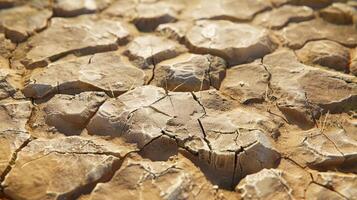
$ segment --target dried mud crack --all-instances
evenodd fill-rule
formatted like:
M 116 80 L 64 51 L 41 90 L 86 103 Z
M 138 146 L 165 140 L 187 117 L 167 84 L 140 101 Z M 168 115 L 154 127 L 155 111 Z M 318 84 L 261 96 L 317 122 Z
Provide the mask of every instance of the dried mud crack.
M 159 199 L 172 200 L 187 199 L 198 200 L 263 199 L 340 199 L 357 200 L 357 2 L 351 0 L 140 0 L 0 0 L 0 200 L 106 200 Z

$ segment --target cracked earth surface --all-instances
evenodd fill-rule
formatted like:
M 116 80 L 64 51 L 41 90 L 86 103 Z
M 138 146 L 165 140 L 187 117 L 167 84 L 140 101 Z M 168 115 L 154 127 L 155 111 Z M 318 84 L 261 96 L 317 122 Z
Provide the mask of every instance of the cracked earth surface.
M 0 0 L 0 200 L 69 200 L 196 199 L 263 199 L 334 199 L 357 200 L 357 1 L 350 0 Z

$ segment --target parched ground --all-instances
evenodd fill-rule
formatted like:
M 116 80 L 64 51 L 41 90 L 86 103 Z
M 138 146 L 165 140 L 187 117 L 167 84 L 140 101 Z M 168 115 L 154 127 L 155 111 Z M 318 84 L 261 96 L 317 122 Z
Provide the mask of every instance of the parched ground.
M 0 200 L 113 200 L 156 199 L 179 200 L 284 199 L 357 200 L 357 1 L 353 0 L 93 0 L 0 0 Z

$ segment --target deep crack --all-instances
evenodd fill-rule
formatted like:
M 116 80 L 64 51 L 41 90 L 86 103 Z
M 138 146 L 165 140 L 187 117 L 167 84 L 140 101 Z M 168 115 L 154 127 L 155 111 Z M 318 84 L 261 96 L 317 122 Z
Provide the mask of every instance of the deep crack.
M 4 181 L 6 177 L 10 172 L 13 166 L 14 166 L 19 152 L 29 144 L 35 138 L 30 137 L 30 138 L 24 141 L 19 148 L 14 151 L 11 157 L 11 159 L 8 164 L 6 168 L 2 174 L 1 173 L 0 180 L 0 185 L 2 186 L 2 184 Z M 2 189 L 4 189 L 1 186 L 0 190 L 1 189 L 0 193 L 3 193 Z

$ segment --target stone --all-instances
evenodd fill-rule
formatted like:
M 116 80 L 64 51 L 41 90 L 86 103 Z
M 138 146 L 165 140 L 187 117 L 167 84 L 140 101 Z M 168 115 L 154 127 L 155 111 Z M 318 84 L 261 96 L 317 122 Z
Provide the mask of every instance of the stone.
M 284 172 L 280 170 L 276 169 L 264 169 L 259 172 L 255 174 L 249 175 L 244 179 L 244 181 L 239 184 L 237 190 L 241 190 L 242 195 L 244 199 L 267 199 L 271 198 L 278 199 L 293 199 L 291 192 L 291 188 L 285 185 L 286 181 L 282 177 Z
M 158 101 L 151 105 L 152 108 L 172 118 L 174 118 L 184 123 L 194 119 L 198 119 L 199 117 L 203 116 L 205 112 L 203 107 L 200 104 L 190 92 L 170 92 L 167 96 L 159 101 Z
M 12 96 L 16 93 L 16 90 L 13 84 L 12 85 L 11 75 L 12 77 L 11 71 L 5 69 L 1 69 L 0 67 L 0 100 L 2 100 Z
M 112 3 L 112 4 L 103 11 L 104 14 L 110 16 L 122 17 L 132 19 L 135 14 L 135 8 L 136 8 L 138 4 L 137 4 L 138 2 L 134 0 L 117 0 L 113 2 Z
M 311 103 L 319 106 L 325 110 L 329 110 L 331 112 L 339 112 L 344 110 L 348 110 L 356 108 L 357 104 L 356 97 L 357 99 L 357 86 L 356 82 L 349 83 L 346 81 L 335 77 L 329 74 L 318 71 L 310 71 L 298 80 L 300 82 L 301 86 L 306 93 L 306 97 Z
M 331 23 L 338 24 L 352 24 L 354 19 L 353 20 L 353 16 L 357 14 L 353 7 L 346 5 L 348 4 L 340 3 L 334 3 L 328 7 L 323 9 L 320 12 L 319 10 L 319 15 L 325 20 Z
M 64 17 L 72 17 L 84 14 L 95 13 L 93 12 L 99 11 L 103 9 L 108 6 L 111 2 L 111 0 L 80 0 L 76 1 L 66 0 L 56 0 L 54 3 L 54 14 L 55 16 Z
M 312 183 L 306 190 L 305 194 L 306 198 L 315 200 L 320 199 L 324 199 L 326 198 L 339 200 L 346 199 L 341 195 L 337 193 L 332 190 L 328 189 L 327 188 L 315 183 Z
M 334 41 L 346 46 L 355 46 L 357 43 L 357 33 L 356 29 L 351 26 L 341 25 L 334 25 L 319 19 L 309 21 L 291 24 L 286 27 L 281 31 L 281 35 L 285 41 L 286 45 L 291 48 L 296 49 L 302 48 L 307 42 L 314 40 L 319 40 L 326 39 Z
M 244 111 L 238 109 L 231 112 L 216 116 L 209 115 L 201 119 L 200 120 L 204 131 L 205 139 L 209 148 L 199 148 L 197 149 L 199 156 L 202 160 L 201 162 L 207 162 L 216 174 L 221 174 L 214 180 L 222 187 L 230 187 L 234 186 L 245 176 L 252 173 L 255 173 L 264 168 L 271 168 L 275 166 L 276 161 L 280 158 L 280 154 L 275 150 L 268 138 L 264 133 L 264 129 L 259 129 L 257 123 L 267 124 L 272 123 L 264 120 L 262 116 L 257 113 L 253 116 L 244 115 Z M 191 148 L 195 151 L 195 147 L 188 143 L 186 148 Z M 236 120 L 239 115 L 241 119 Z
M 206 110 L 198 101 L 197 96 L 187 92 L 169 92 L 166 96 L 162 89 L 155 89 L 161 91 L 161 96 L 151 94 L 155 92 L 147 93 L 148 97 L 140 96 L 140 98 L 150 100 L 143 104 L 128 106 L 124 98 L 127 94 L 119 96 L 118 100 L 108 101 L 103 104 L 89 123 L 87 129 L 90 134 L 104 134 L 123 138 L 128 142 L 137 144 L 139 148 L 150 148 L 150 145 L 156 144 L 156 148 L 163 145 L 159 142 L 157 145 L 154 141 L 165 136 L 176 139 L 177 145 L 199 156 L 201 165 L 208 165 L 209 168 L 213 169 L 215 174 L 223 175 L 215 181 L 224 187 L 229 187 L 247 174 L 255 172 L 260 169 L 260 166 L 268 167 L 273 167 L 275 162 L 279 158 L 279 154 L 275 151 L 265 133 L 276 134 L 279 125 L 263 114 L 258 113 L 254 114 L 243 109 L 235 109 L 229 112 L 220 110 L 216 112 L 216 108 L 212 107 L 212 103 L 208 103 L 209 99 L 206 94 L 203 100 L 207 99 L 206 105 L 210 105 Z M 127 93 L 129 94 L 147 90 L 155 91 L 153 86 L 150 87 L 146 86 L 139 90 L 137 89 Z M 238 168 L 239 162 L 245 167 Z M 236 154 L 240 158 L 236 162 Z M 233 181 L 232 180 L 232 175 L 236 176 Z M 250 157 L 249 165 L 247 157 Z M 245 153 L 241 152 L 243 147 Z
M 1 33 L 0 34 L 0 60 L 1 58 L 6 59 L 11 57 L 11 52 L 15 49 L 16 45 L 10 41 L 10 40 L 5 37 L 5 34 Z
M 260 0 L 254 1 L 254 2 L 247 0 L 234 1 L 230 0 L 213 0 L 208 3 L 204 0 L 198 0 L 192 5 L 190 9 L 187 9 L 183 15 L 189 17 L 196 19 L 211 19 L 220 20 L 243 21 L 247 21 L 252 20 L 255 15 L 266 10 L 270 9 L 271 5 L 268 1 Z
M 357 184 L 357 178 L 355 174 L 348 174 L 332 172 L 320 172 L 315 174 L 314 175 L 314 181 L 319 184 L 322 185 L 327 188 L 333 188 L 333 189 L 338 195 L 339 196 L 348 199 L 355 199 L 357 194 L 356 188 Z
M 187 42 L 190 50 L 196 53 L 207 53 L 224 58 L 230 66 L 247 62 L 252 61 L 257 58 L 259 58 L 269 53 L 275 49 L 275 45 L 270 38 L 268 31 L 262 28 L 246 24 L 238 24 L 227 21 L 212 21 L 205 20 L 201 21 L 197 21 L 195 25 L 192 29 L 190 29 L 186 35 Z
M 356 174 L 347 174 L 335 172 L 318 172 L 313 174 L 314 183 L 309 185 L 306 191 L 306 197 L 313 199 L 321 199 L 327 197 L 333 199 L 355 199 L 356 193 L 355 186 L 356 188 Z
M 355 48 L 354 52 L 355 51 L 351 59 L 349 67 L 349 71 L 354 75 L 357 76 L 357 51 Z
M 286 190 L 284 191 L 288 191 L 293 198 L 298 199 L 304 199 L 305 197 L 305 192 L 306 188 L 310 185 L 313 180 L 312 175 L 314 172 L 306 168 L 302 168 L 302 167 L 298 165 L 292 160 L 288 158 L 282 158 L 279 163 L 277 170 L 281 171 L 282 172 L 281 176 L 283 185 L 284 184 L 286 184 Z
M 48 65 L 50 61 L 53 61 L 71 53 L 85 54 L 96 53 L 116 49 L 119 42 L 120 43 L 125 43 L 129 38 L 130 34 L 121 22 L 107 19 L 100 19 L 97 17 L 88 15 L 85 15 L 73 18 L 52 18 L 49 27 L 45 30 L 31 38 L 26 45 L 32 47 L 21 61 L 26 67 L 42 67 Z
M 128 130 L 122 137 L 126 138 L 127 141 L 136 143 L 140 147 L 147 145 L 153 140 L 163 135 L 167 131 L 171 137 L 173 135 L 181 140 L 180 135 L 176 135 L 176 130 L 186 125 L 191 125 L 195 128 L 198 128 L 197 119 L 204 115 L 204 110 L 194 98 L 191 93 L 175 92 L 171 93 L 147 107 L 143 107 L 134 111 L 127 122 Z M 191 134 L 202 134 L 195 132 Z M 151 120 L 147 120 L 150 116 Z M 185 134 L 183 137 L 187 137 Z
M 103 93 L 84 92 L 74 96 L 70 95 L 61 95 L 63 94 L 56 95 L 47 102 L 43 109 L 45 113 L 45 119 L 46 123 L 50 126 L 54 126 L 59 131 L 70 135 L 82 131 L 86 127 L 87 123 L 99 108 L 101 104 L 103 104 L 106 99 L 105 94 Z
M 265 12 L 256 16 L 254 19 L 253 24 L 263 26 L 267 28 L 274 29 L 278 29 L 282 28 L 288 24 L 294 22 L 300 22 L 304 21 L 311 20 L 314 16 L 313 10 L 311 8 L 304 6 L 300 6 L 284 5 L 280 7 L 272 10 L 272 11 Z
M 319 108 L 309 103 L 306 99 L 305 92 L 300 88 L 296 78 L 301 76 L 300 73 L 302 73 L 306 70 L 306 66 L 298 62 L 297 58 L 293 52 L 289 50 L 279 50 L 274 53 L 266 56 L 265 56 L 263 60 L 263 64 L 271 75 L 270 82 L 270 88 L 272 92 L 271 96 L 275 97 L 277 100 L 277 106 L 289 122 L 290 123 L 296 124 L 304 128 L 311 128 L 314 124 L 313 118 L 317 116 L 320 110 Z
M 172 22 L 176 21 L 179 13 L 183 8 L 181 4 L 180 6 L 180 3 L 173 1 L 158 1 L 156 2 L 143 2 L 138 4 L 135 9 L 136 13 L 135 17 L 133 17 L 133 22 L 140 31 L 144 31 L 147 32 L 155 30 L 158 25 Z
M 231 98 L 239 100 L 242 103 L 256 102 L 263 101 L 268 94 L 269 90 L 269 86 L 270 74 L 261 63 L 260 60 L 252 63 L 234 66 L 227 70 L 227 74 L 226 77 L 222 83 L 220 90 L 225 94 L 230 96 Z
M 15 48 L 17 46 L 8 39 L 6 39 L 5 35 L 2 33 L 0 33 L 0 75 L 1 79 L 3 79 L 6 74 L 8 74 L 8 70 L 10 67 L 10 62 L 11 54 Z M 0 96 L 3 96 L 2 93 Z M 0 90 L 2 90 L 1 88 Z
M 143 99 L 153 99 L 137 106 L 129 106 L 124 99 L 120 99 L 127 94 L 121 95 L 117 100 L 105 102 L 91 120 L 87 128 L 90 134 L 106 134 L 123 138 L 128 142 L 137 144 L 139 148 L 158 148 L 166 143 L 161 137 L 175 138 L 174 142 L 178 145 L 199 158 L 200 165 L 204 165 L 213 170 L 212 173 L 218 176 L 215 183 L 224 187 L 229 187 L 247 174 L 256 172 L 261 166 L 269 168 L 274 166 L 275 161 L 279 158 L 279 153 L 275 151 L 265 132 L 273 135 L 277 134 L 279 123 L 271 120 L 265 114 L 257 112 L 253 114 L 242 108 L 228 111 L 221 107 L 214 107 L 215 104 L 224 106 L 224 101 L 223 97 L 219 98 L 219 94 L 214 95 L 211 90 L 212 98 L 206 91 L 202 96 L 198 94 L 193 95 L 188 92 L 169 92 L 166 96 L 162 89 L 155 89 L 158 91 L 162 91 L 160 96 L 150 94 L 148 97 L 140 96 Z M 153 90 L 156 88 L 146 86 L 139 90 L 137 89 L 127 93 L 129 94 L 147 90 Z M 201 105 L 208 105 L 206 109 Z M 248 164 L 248 157 L 250 157 L 250 164 Z M 204 103 L 200 104 L 201 98 Z
M 348 0 L 86 0 L 0 0 L 0 200 L 27 200 L 76 199 L 80 200 L 115 199 L 223 200 L 236 199 L 356 199 L 357 147 L 357 36 L 356 2 Z M 13 41 L 3 21 L 12 21 L 8 25 L 25 34 L 22 42 Z M 47 12 L 52 14 L 42 18 L 38 16 Z
M 128 147 L 115 145 L 109 142 L 97 139 L 84 138 L 76 136 L 71 137 L 50 139 L 37 139 L 31 142 L 17 154 L 17 159 L 11 170 L 7 175 L 1 185 L 4 189 L 4 193 L 11 198 L 16 199 L 56 199 L 60 198 L 71 199 L 76 198 L 84 191 L 91 187 L 92 185 L 104 180 L 115 170 L 118 163 L 124 156 L 132 150 Z M 33 185 L 38 185 L 34 189 Z
M 5 69 L 10 68 L 8 59 L 5 58 L 0 55 L 0 69 L 4 69 L 5 67 Z
M 158 63 L 164 60 L 172 58 L 177 56 L 185 51 L 184 47 L 173 41 L 166 39 L 166 38 L 153 35 L 147 35 L 141 36 L 136 38 L 128 44 L 127 49 L 125 53 L 134 64 L 140 68 L 145 69 L 152 68 Z
M 323 71 L 314 67 L 308 66 L 300 63 L 294 53 L 289 50 L 280 50 L 264 57 L 263 64 L 271 75 L 270 83 L 270 87 L 272 90 L 272 94 L 277 100 L 277 106 L 287 118 L 289 122 L 297 124 L 303 128 L 310 129 L 314 124 L 314 117 L 316 120 L 322 111 L 327 112 L 340 112 L 344 110 L 349 110 L 355 108 L 356 89 L 356 85 L 351 77 L 345 77 L 339 74 L 330 72 Z
M 142 107 L 147 107 L 166 96 L 165 91 L 161 88 L 156 87 L 152 86 L 142 86 L 121 95 L 116 99 L 112 99 L 108 100 L 103 104 L 92 118 L 88 124 L 87 129 L 90 134 L 103 135 L 120 135 L 127 130 L 126 123 L 128 119 L 130 113 Z
M 306 188 L 310 186 L 312 180 L 309 172 L 297 166 L 292 162 L 288 160 L 282 159 L 277 169 L 264 169 L 254 174 L 248 175 L 236 186 L 235 190 L 241 195 L 242 199 L 267 199 L 271 198 L 278 199 L 304 199 L 305 192 Z
M 131 89 L 141 85 L 145 84 L 147 78 L 142 70 L 135 67 L 128 62 L 121 56 L 114 52 L 108 52 L 110 53 L 96 54 L 90 58 L 90 63 L 86 66 L 81 66 L 79 73 L 79 79 L 80 81 L 91 85 L 114 95 L 123 93 Z M 113 76 L 115 74 L 118 76 Z
M 351 134 L 342 129 L 336 128 L 331 128 L 325 125 L 319 129 L 312 129 L 305 132 L 301 142 L 297 147 L 291 149 L 289 154 L 294 157 L 294 159 L 303 166 L 308 166 L 312 168 L 323 169 L 329 169 L 341 166 L 348 165 L 356 161 L 356 147 L 357 143 L 355 139 L 351 135 Z
M 212 112 L 220 113 L 230 111 L 236 109 L 241 104 L 219 91 L 215 89 L 211 89 L 209 90 L 201 91 L 193 93 L 195 97 L 205 109 L 206 113 L 212 110 Z
M 310 65 L 319 65 L 341 71 L 347 71 L 349 63 L 350 57 L 349 49 L 346 48 L 338 43 L 332 41 L 326 40 L 322 40 L 318 41 L 312 41 L 307 43 L 303 48 L 296 51 L 298 58 L 303 62 Z
M 162 24 L 157 27 L 156 31 L 157 31 L 163 35 L 171 39 L 173 39 L 180 42 L 180 43 L 184 43 L 186 32 L 191 28 L 193 24 L 191 22 L 187 21 L 178 21 L 178 22 Z
M 226 64 L 224 60 L 218 57 L 209 55 L 187 54 L 183 54 L 179 56 L 159 63 L 155 66 L 154 77 L 151 84 L 161 87 L 171 91 L 184 91 L 182 92 L 205 90 L 209 89 L 211 86 L 219 89 L 222 80 L 224 79 L 225 75 Z
M 44 68 L 35 69 L 32 73 L 29 82 L 24 89 L 24 93 L 26 97 L 41 98 L 52 93 L 71 94 L 83 91 L 90 91 L 97 90 L 104 91 L 109 95 L 114 96 L 122 93 L 134 87 L 144 84 L 146 79 L 143 71 L 132 65 L 115 52 L 107 52 L 73 59 L 55 62 Z
M 4 100 L 0 101 L 0 132 L 3 131 L 26 131 L 26 125 L 31 115 L 32 107 L 32 105 L 30 101 L 24 100 L 18 100 L 20 101 L 12 100 Z
M 16 7 L 0 11 L 0 27 L 4 28 L 6 37 L 10 39 L 14 42 L 17 43 L 25 41 L 29 36 L 34 34 L 37 31 L 44 29 L 47 25 L 49 19 L 52 15 L 52 11 L 45 9 L 40 10 L 29 6 L 19 6 L 21 7 Z
M 179 155 L 175 158 L 167 162 L 155 162 L 145 159 L 132 158 L 125 161 L 122 167 L 115 173 L 113 178 L 109 182 L 98 184 L 90 195 L 88 199 L 93 200 L 102 199 L 106 200 L 113 199 L 121 199 L 125 200 L 135 198 L 141 195 L 151 199 L 218 199 L 238 198 L 238 196 L 232 192 L 228 193 L 224 193 L 220 190 L 216 190 L 214 186 L 205 178 L 203 173 L 197 168 L 187 159 L 181 155 Z
M 164 145 L 165 144 L 169 146 L 165 149 L 172 148 L 171 153 L 176 153 L 176 147 L 170 148 L 172 147 L 168 145 L 176 146 L 175 141 L 169 139 L 168 137 L 168 142 L 163 141 L 162 136 L 167 123 L 172 118 L 169 114 L 159 112 L 156 108 L 151 106 L 147 107 L 141 108 L 132 113 L 124 124 L 128 128 L 122 132 L 121 136 L 127 142 L 137 144 L 138 148 L 143 149 L 149 158 L 154 157 L 155 150 L 148 151 L 147 149 L 155 149 L 155 145 L 156 143 L 156 148 Z M 171 156 L 170 154 L 165 157 L 169 158 Z M 163 154 L 164 151 L 160 151 L 160 154 Z M 189 101 L 182 100 L 186 103 Z M 163 155 L 156 155 L 161 157 Z
M 150 143 L 144 146 L 138 154 L 144 158 L 149 159 L 152 161 L 166 161 L 172 159 L 173 157 L 178 155 L 180 151 L 177 142 L 172 138 L 166 135 L 160 135 L 152 140 Z
M 15 153 L 18 151 L 30 140 L 30 136 L 27 132 L 17 131 L 7 130 L 9 131 L 1 131 L 0 134 L 0 149 L 2 153 L 0 155 L 0 176 L 1 174 L 0 182 L 4 181 L 2 179 L 8 172 L 10 165 L 13 164 L 14 160 L 13 161 Z
M 146 32 L 150 32 L 155 30 L 158 25 L 176 21 L 179 15 L 183 8 L 183 1 L 165 0 L 150 1 L 152 0 L 145 1 L 125 0 L 120 0 L 114 2 L 109 8 L 104 11 L 105 15 L 122 17 L 130 21 L 141 31 Z
M 237 134 L 241 130 L 251 131 L 258 130 L 267 134 L 271 134 L 272 137 L 279 134 L 279 129 L 281 122 L 266 112 L 261 111 L 257 109 L 251 108 L 245 108 L 240 105 L 237 107 L 233 108 L 230 110 L 225 110 L 222 112 L 216 109 L 210 109 L 206 110 L 206 114 L 200 120 L 202 125 L 204 129 L 212 129 L 212 133 L 233 133 Z M 225 120 L 227 125 L 221 124 L 220 126 L 219 123 L 223 123 Z M 234 131 L 228 131 L 223 129 L 230 129 Z M 206 128 L 205 124 L 206 121 L 208 123 Z M 222 131 L 219 130 L 221 126 L 222 126 Z M 209 133 L 209 130 L 204 131 Z M 222 100 L 218 100 L 219 103 Z

